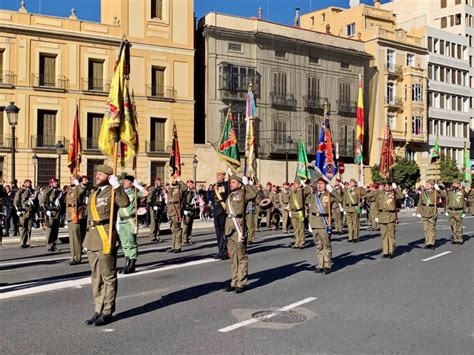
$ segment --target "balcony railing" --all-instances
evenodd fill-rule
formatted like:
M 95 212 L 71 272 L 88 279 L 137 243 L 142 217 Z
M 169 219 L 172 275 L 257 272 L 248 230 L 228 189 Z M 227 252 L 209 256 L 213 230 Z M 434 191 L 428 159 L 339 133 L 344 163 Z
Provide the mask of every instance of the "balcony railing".
M 81 141 L 82 148 L 84 151 L 99 152 L 100 150 L 98 146 L 98 137 L 88 137 L 86 138 L 82 138 Z
M 146 141 L 146 152 L 149 153 L 164 153 L 166 154 L 167 152 L 165 148 L 165 144 L 164 140 L 162 141 Z
M 16 83 L 16 74 L 10 71 L 0 71 L 0 85 L 5 86 L 14 86 Z
M 386 72 L 390 75 L 397 76 L 402 76 L 403 74 L 402 66 L 401 65 L 389 64 L 385 64 L 385 68 Z
M 357 108 L 356 106 L 356 102 L 354 101 L 345 101 L 337 100 L 338 112 L 341 113 L 347 113 L 351 114 L 356 113 Z
M 64 146 L 64 150 L 67 151 L 69 143 L 69 142 L 65 137 L 61 136 L 39 135 L 35 135 L 37 136 L 31 136 L 31 145 L 32 149 L 56 150 L 55 146 L 59 142 L 61 142 Z
M 399 109 L 403 107 L 403 102 L 402 98 L 396 97 L 385 97 L 385 105 L 390 107 L 394 107 Z
M 324 109 L 324 105 L 327 100 L 327 98 L 323 98 L 314 96 L 310 96 L 304 95 L 306 96 L 303 96 L 304 107 L 308 109 Z
M 69 80 L 64 76 L 47 75 L 43 73 L 31 73 L 32 81 L 32 86 L 38 88 L 45 88 L 63 90 L 65 91 L 68 90 Z
M 84 91 L 94 93 L 98 93 L 102 94 L 105 93 L 109 93 L 110 89 L 110 81 L 102 79 L 85 78 L 81 78 L 81 90 Z
M 270 94 L 272 105 L 277 106 L 285 107 L 294 108 L 296 107 L 297 101 L 294 97 L 294 95 L 277 93 L 273 92 L 270 92 Z
M 177 92 L 174 87 L 168 86 L 152 85 L 148 85 L 146 86 L 147 90 L 147 97 L 150 98 L 154 98 L 160 100 L 172 101 L 176 99 L 176 96 Z

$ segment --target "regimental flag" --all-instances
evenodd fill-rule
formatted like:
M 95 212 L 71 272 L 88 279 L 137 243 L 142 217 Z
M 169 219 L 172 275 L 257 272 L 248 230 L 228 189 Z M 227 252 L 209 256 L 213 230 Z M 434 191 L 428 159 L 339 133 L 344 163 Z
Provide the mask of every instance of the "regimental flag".
M 439 137 L 437 136 L 434 147 L 433 147 L 431 156 L 431 160 L 439 159 L 441 155 L 439 143 Z
M 130 57 L 130 43 L 125 39 L 121 44 L 118 56 L 114 65 L 114 75 L 112 79 L 110 90 L 103 121 L 99 132 L 98 143 L 100 149 L 104 155 L 113 158 L 114 152 L 114 142 L 118 139 L 120 143 L 120 152 L 122 166 L 127 161 L 135 156 L 136 152 L 135 133 L 135 125 L 131 105 L 131 99 L 129 91 Z
M 356 138 L 357 142 L 355 158 L 355 163 L 358 164 L 363 161 L 363 148 L 364 126 L 364 117 L 363 98 L 362 77 L 363 76 L 359 75 L 358 101 L 357 109 Z
M 388 125 L 387 125 L 382 147 L 380 159 L 379 169 L 379 173 L 382 177 L 387 178 L 391 169 L 396 165 L 396 159 L 395 155 L 393 139 L 391 131 Z
M 309 165 L 305 144 L 302 137 L 300 137 L 298 143 L 298 160 L 297 167 L 296 176 L 299 177 L 301 181 L 306 182 L 306 181 L 311 179 L 311 175 L 309 169 L 308 170 Z
M 181 176 L 181 163 L 179 147 L 179 143 L 176 124 L 173 124 L 173 135 L 172 148 L 170 154 L 169 166 L 170 168 L 170 175 L 173 176 Z
M 80 132 L 79 121 L 78 117 L 79 113 L 78 105 L 76 105 L 75 115 L 74 116 L 72 137 L 71 142 L 69 146 L 68 153 L 68 166 L 70 170 L 71 175 L 77 173 L 80 169 L 82 149 Z
M 470 188 L 472 184 L 472 180 L 471 163 L 468 148 L 467 150 L 467 145 L 465 142 L 464 151 L 464 160 L 463 164 L 464 172 L 464 181 L 466 185 L 467 188 Z
M 229 107 L 225 120 L 224 126 L 220 142 L 218 148 L 216 152 L 220 159 L 224 161 L 229 168 L 235 173 L 239 171 L 241 166 L 238 148 L 237 136 L 233 127 L 234 118 L 231 112 L 231 107 Z
M 254 178 L 256 177 L 256 171 L 257 167 L 255 149 L 255 129 L 256 107 L 254 96 L 250 85 L 246 98 L 246 140 L 245 145 L 246 149 L 245 153 L 246 159 L 246 171 L 244 172 L 246 176 Z
M 134 94 L 133 90 L 132 89 L 131 100 L 131 106 L 134 125 L 135 146 L 134 151 L 135 149 L 135 154 L 133 158 L 132 170 L 136 170 L 137 168 L 137 162 L 139 147 L 138 123 L 138 117 Z
M 320 173 L 325 176 L 330 180 L 336 176 L 337 172 L 337 164 L 335 146 L 332 141 L 330 129 L 328 103 L 326 102 L 324 106 L 324 121 L 321 130 L 318 147 L 315 160 L 316 162 L 316 168 L 319 169 Z

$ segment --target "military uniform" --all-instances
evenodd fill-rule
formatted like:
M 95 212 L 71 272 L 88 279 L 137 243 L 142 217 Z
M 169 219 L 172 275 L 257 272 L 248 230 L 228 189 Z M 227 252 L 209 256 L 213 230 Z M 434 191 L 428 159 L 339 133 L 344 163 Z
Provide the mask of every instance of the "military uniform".
M 422 191 L 419 198 L 417 208 L 418 214 L 421 214 L 422 221 L 425 237 L 425 247 L 435 249 L 436 229 L 436 225 L 438 214 L 436 203 L 435 193 L 435 189 L 430 189 L 429 191 L 427 190 Z
M 357 187 L 351 188 L 345 188 L 342 195 L 342 202 L 348 228 L 348 242 L 358 242 L 359 238 L 360 228 L 360 217 L 362 205 L 362 199 L 364 196 L 364 191 L 361 187 Z
M 332 195 L 333 195 L 336 201 L 337 202 L 332 204 L 332 218 L 334 222 L 334 233 L 342 234 L 343 225 L 342 210 L 341 212 L 342 204 L 337 201 L 342 201 L 343 191 L 342 187 L 340 185 L 336 185 L 333 189 Z
M 473 189 L 472 187 L 467 196 L 468 210 L 470 214 L 474 216 L 474 187 Z
M 195 191 L 188 188 L 184 193 L 183 199 L 184 201 L 183 208 L 182 231 L 182 236 L 181 241 L 186 244 L 191 244 L 192 231 L 193 223 L 196 211 L 197 202 L 198 200 L 198 196 Z
M 288 233 L 289 224 L 290 224 L 289 214 L 290 192 L 289 190 L 282 189 L 278 195 L 279 204 L 280 208 L 280 213 L 282 217 L 282 229 L 283 233 Z
M 170 186 L 167 192 L 167 214 L 170 225 L 170 227 L 173 237 L 173 242 L 172 246 L 168 252 L 173 252 L 178 253 L 181 251 L 182 241 L 182 230 L 181 226 L 183 215 L 183 204 L 184 202 L 183 195 L 187 188 L 186 184 L 180 180 L 179 181 L 175 180 Z
M 280 223 L 280 216 L 281 218 L 280 211 L 280 205 L 279 196 L 278 192 L 272 191 L 271 190 L 270 197 L 272 201 L 271 216 L 271 221 L 270 226 L 272 230 L 276 230 L 279 229 Z
M 257 189 L 257 196 L 255 200 L 254 224 L 256 227 L 256 231 L 261 231 L 261 220 L 260 216 L 262 212 L 262 208 L 260 207 L 260 203 L 265 197 L 265 195 L 263 190 L 264 189 L 260 190 Z
M 246 226 L 247 242 L 248 244 L 252 244 L 254 242 L 255 238 L 255 200 L 251 200 L 247 202 L 246 217 Z
M 70 186 L 66 195 L 66 214 L 69 238 L 71 256 L 71 260 L 70 264 L 78 264 L 81 262 L 82 244 L 86 233 L 87 223 L 85 214 L 86 204 L 86 190 L 81 184 L 76 186 Z
M 121 185 L 114 189 L 111 185 L 107 184 L 96 189 L 91 195 L 87 210 L 88 220 L 88 230 L 83 244 L 87 251 L 88 258 L 91 271 L 91 282 L 95 305 L 95 313 L 94 317 L 85 323 L 92 324 L 101 315 L 110 317 L 115 309 L 115 303 L 117 288 L 116 257 L 117 253 L 115 239 L 114 237 L 112 245 L 109 240 L 109 228 L 111 205 L 111 195 L 115 192 L 115 203 L 114 210 L 129 206 L 129 198 Z M 98 171 L 112 176 L 112 168 L 105 166 L 97 166 Z M 116 236 L 116 231 L 114 227 L 111 232 Z
M 162 240 L 158 237 L 160 233 L 160 226 L 165 210 L 165 201 L 163 188 L 155 186 L 151 189 L 146 201 L 149 207 L 150 211 L 150 241 L 159 241 Z
M 440 195 L 446 199 L 446 203 L 448 216 L 448 220 L 453 234 L 453 242 L 457 244 L 463 244 L 462 223 L 465 205 L 464 197 L 464 191 L 461 189 L 450 189 L 452 190 L 445 191 L 441 190 Z
M 19 215 L 20 246 L 23 248 L 30 247 L 31 239 L 31 233 L 32 225 L 34 214 L 34 199 L 36 199 L 36 195 L 31 188 L 21 188 L 16 194 L 14 200 L 14 205 L 17 211 L 17 215 Z
M 248 185 L 241 188 L 230 192 L 226 200 L 226 210 L 225 235 L 227 240 L 227 244 L 232 264 L 232 275 L 231 284 L 229 290 L 235 288 L 237 292 L 241 292 L 246 285 L 248 273 L 248 262 L 247 247 L 245 237 L 244 214 L 246 210 L 246 201 L 253 200 L 256 196 L 256 188 L 252 186 Z M 237 179 L 241 181 L 239 177 L 232 176 L 231 179 Z
M 382 241 L 383 257 L 393 257 L 396 244 L 395 228 L 397 220 L 397 214 L 396 199 L 403 199 L 404 195 L 398 187 L 395 191 L 373 191 L 372 196 L 374 200 L 375 209 L 373 218 L 380 228 L 381 232 Z
M 56 244 L 58 237 L 60 222 L 60 216 L 62 208 L 61 203 L 62 193 L 60 189 L 58 188 L 49 187 L 45 192 L 42 197 L 41 206 L 45 213 L 46 235 L 47 249 L 50 251 L 57 251 Z
M 369 225 L 372 231 L 375 231 L 379 229 L 377 222 L 374 220 L 376 219 L 378 214 L 378 210 L 376 206 L 376 198 L 378 194 L 379 191 L 375 190 L 366 192 L 365 198 L 368 210 L 369 210 Z
M 292 247 L 302 249 L 304 248 L 305 240 L 305 200 L 307 196 L 310 192 L 308 187 L 303 188 L 301 186 L 294 191 L 290 191 L 290 195 L 289 212 L 295 235 L 295 241 Z
M 227 198 L 229 191 L 229 187 L 228 182 L 222 181 L 215 184 L 211 194 L 211 201 L 213 209 L 213 218 L 215 229 L 217 241 L 218 253 L 216 258 L 223 259 L 227 259 L 227 245 L 224 234 L 225 225 L 226 217 L 226 207 L 225 202 Z

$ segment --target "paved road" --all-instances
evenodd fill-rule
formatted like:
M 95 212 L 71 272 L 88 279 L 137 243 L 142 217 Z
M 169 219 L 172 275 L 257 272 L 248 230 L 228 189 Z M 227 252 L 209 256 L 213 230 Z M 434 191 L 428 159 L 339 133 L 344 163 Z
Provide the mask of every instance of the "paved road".
M 214 261 L 211 257 L 216 250 L 213 233 L 205 229 L 197 231 L 196 242 L 179 255 L 163 252 L 170 243 L 151 244 L 144 238 L 140 238 L 139 272 L 120 278 L 115 321 L 105 328 L 89 327 L 82 322 L 93 314 L 93 307 L 87 264 L 69 266 L 63 262 L 68 256 L 67 245 L 60 245 L 60 251 L 52 256 L 42 247 L 23 250 L 9 247 L 0 249 L 0 312 L 1 316 L 0 353 L 166 353 L 221 354 L 225 353 L 268 354 L 317 353 L 371 353 L 471 354 L 474 347 L 473 310 L 473 253 L 474 217 L 466 218 L 464 231 L 467 240 L 462 247 L 450 244 L 450 231 L 445 217 L 441 216 L 438 226 L 437 250 L 423 250 L 422 226 L 418 219 L 404 213 L 398 229 L 397 257 L 391 260 L 381 259 L 380 238 L 376 233 L 363 231 L 360 244 L 346 243 L 347 235 L 333 237 L 334 272 L 329 275 L 313 274 L 315 255 L 312 241 L 303 251 L 288 249 L 292 236 L 264 232 L 258 235 L 258 242 L 250 248 L 250 270 L 248 290 L 240 295 L 226 293 L 221 290 L 229 283 L 230 267 L 228 261 Z

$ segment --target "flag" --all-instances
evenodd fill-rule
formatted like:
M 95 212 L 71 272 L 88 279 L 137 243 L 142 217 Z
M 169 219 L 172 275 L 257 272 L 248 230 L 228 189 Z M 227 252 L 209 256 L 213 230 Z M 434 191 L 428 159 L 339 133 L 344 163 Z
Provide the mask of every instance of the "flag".
M 332 141 L 330 129 L 328 109 L 327 101 L 324 106 L 324 119 L 320 134 L 318 148 L 316 152 L 316 167 L 322 175 L 326 176 L 330 181 L 337 173 L 337 164 L 335 146 Z
M 139 148 L 139 144 L 138 125 L 138 117 L 135 100 L 134 93 L 132 90 L 131 100 L 131 104 L 132 114 L 134 125 L 135 146 L 134 148 L 135 152 L 135 154 L 133 158 L 133 162 L 132 169 L 135 170 L 137 169 L 137 160 Z
M 217 151 L 219 158 L 224 161 L 226 165 L 230 167 L 232 171 L 236 172 L 240 170 L 241 165 L 240 161 L 237 138 L 233 125 L 234 120 L 231 112 L 231 108 L 229 107 L 225 120 L 224 126 L 219 145 Z
M 103 154 L 113 158 L 114 150 L 115 134 L 119 135 L 121 161 L 122 167 L 126 161 L 134 157 L 136 153 L 135 149 L 136 145 L 135 140 L 135 127 L 131 104 L 131 99 L 129 91 L 130 57 L 130 45 L 128 41 L 124 40 L 121 44 L 119 52 L 114 67 L 114 72 L 104 116 L 100 130 L 98 140 L 99 147 Z
M 469 189 L 472 184 L 472 179 L 471 164 L 469 152 L 467 148 L 467 144 L 465 142 L 464 151 L 464 164 L 463 162 L 464 168 L 464 181 L 466 185 Z
M 172 148 L 170 154 L 169 167 L 170 165 L 170 172 L 171 176 L 181 176 L 181 162 L 180 157 L 179 144 L 176 124 L 173 124 L 173 135 Z
M 298 143 L 298 159 L 296 175 L 303 181 L 306 181 L 311 179 L 311 175 L 309 170 L 308 168 L 309 164 L 307 156 L 305 144 L 302 138 L 303 137 L 300 137 Z
M 255 126 L 256 108 L 254 96 L 250 85 L 246 98 L 246 140 L 245 144 L 246 150 L 245 154 L 246 158 L 246 168 L 245 175 L 249 177 L 255 178 L 256 174 L 256 169 L 255 140 L 255 133 L 254 128 Z
M 76 107 L 73 124 L 72 140 L 69 146 L 68 153 L 68 166 L 72 175 L 79 171 L 81 162 L 81 153 L 82 151 L 81 140 L 79 123 L 78 114 L 79 116 L 78 104 Z
M 440 158 L 440 154 L 439 137 L 437 136 L 435 143 L 435 144 L 432 151 L 431 160 L 433 160 L 439 158 Z
M 382 147 L 379 168 L 379 173 L 382 177 L 387 178 L 391 169 L 395 166 L 396 162 L 392 133 L 388 125 L 387 125 Z
M 362 77 L 363 76 L 359 75 L 358 101 L 357 109 L 356 138 L 357 142 L 355 158 L 355 163 L 358 164 L 363 161 L 363 147 L 364 125 L 364 115 L 363 100 Z

